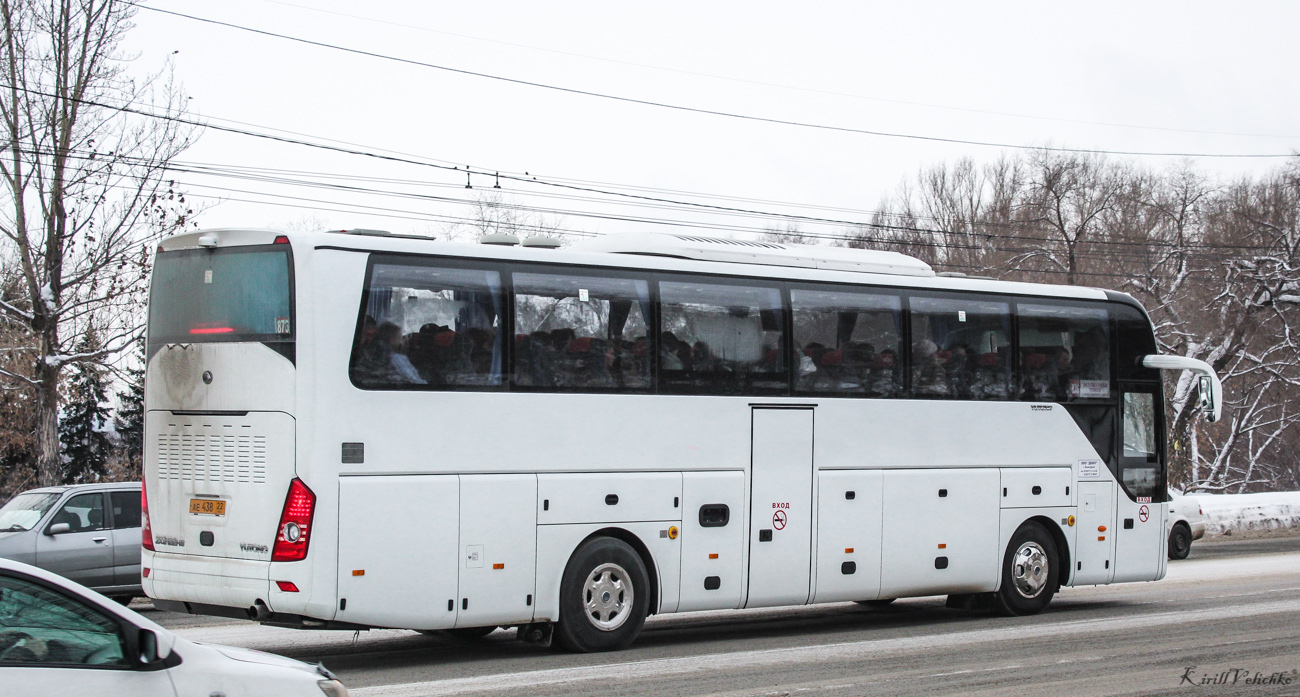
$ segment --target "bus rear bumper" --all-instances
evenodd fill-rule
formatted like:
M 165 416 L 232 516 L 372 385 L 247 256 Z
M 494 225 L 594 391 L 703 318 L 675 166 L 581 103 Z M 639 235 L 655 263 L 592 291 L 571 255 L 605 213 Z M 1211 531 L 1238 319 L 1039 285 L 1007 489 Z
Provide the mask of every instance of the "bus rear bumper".
M 141 580 L 145 594 L 156 600 L 189 603 L 195 606 L 215 606 L 238 610 L 239 614 L 219 613 L 223 616 L 236 616 L 247 617 L 246 610 L 269 598 L 269 562 L 151 552 L 143 552 L 142 566 L 149 569 L 149 575 Z M 212 612 L 200 612 L 200 614 L 219 614 Z

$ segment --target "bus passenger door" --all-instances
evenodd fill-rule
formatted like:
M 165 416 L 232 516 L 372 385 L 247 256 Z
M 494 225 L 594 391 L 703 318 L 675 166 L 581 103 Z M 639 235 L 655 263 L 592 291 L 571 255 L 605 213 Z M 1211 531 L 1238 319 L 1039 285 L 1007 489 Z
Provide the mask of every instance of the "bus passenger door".
M 1160 436 L 1164 428 L 1160 389 L 1159 384 L 1122 383 L 1120 465 L 1122 489 L 1117 497 L 1115 536 L 1116 545 L 1114 582 L 1157 580 L 1163 576 L 1167 561 L 1165 517 L 1167 508 L 1164 462 Z
M 1112 551 L 1114 547 L 1114 505 L 1117 488 L 1114 483 L 1107 481 L 1079 481 L 1078 486 L 1079 502 L 1076 531 L 1074 585 L 1108 584 L 1114 572 Z
M 806 604 L 809 600 L 811 563 L 813 455 L 813 433 L 814 413 L 811 408 L 753 408 L 752 412 L 751 451 L 751 511 L 749 531 L 749 561 L 747 607 Z

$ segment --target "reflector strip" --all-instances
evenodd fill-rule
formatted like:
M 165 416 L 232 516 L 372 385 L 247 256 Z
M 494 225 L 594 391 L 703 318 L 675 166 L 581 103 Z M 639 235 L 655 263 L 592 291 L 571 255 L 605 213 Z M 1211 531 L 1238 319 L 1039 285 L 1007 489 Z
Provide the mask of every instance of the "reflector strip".
M 280 591 L 285 592 L 291 592 L 295 593 L 300 591 L 293 582 L 285 581 L 275 581 Z
M 193 328 L 189 330 L 189 334 L 196 335 L 220 334 L 227 333 L 233 333 L 234 329 L 230 327 L 215 327 L 211 328 Z

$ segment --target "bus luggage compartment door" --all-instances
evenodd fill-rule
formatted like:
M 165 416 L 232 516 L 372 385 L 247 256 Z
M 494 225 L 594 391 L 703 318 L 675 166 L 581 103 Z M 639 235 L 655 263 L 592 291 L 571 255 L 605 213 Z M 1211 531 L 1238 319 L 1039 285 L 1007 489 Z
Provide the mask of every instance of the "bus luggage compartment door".
M 537 477 L 532 474 L 495 475 L 461 475 L 460 480 L 460 591 L 457 627 L 478 627 L 531 621 L 533 616 L 533 599 L 535 576 Z
M 341 476 L 340 481 L 338 573 L 339 621 L 378 626 L 417 629 L 453 628 L 457 617 L 458 575 L 459 478 L 454 475 Z
M 749 537 L 750 556 L 746 607 L 756 607 L 803 604 L 808 603 L 810 587 L 812 520 L 813 430 L 814 412 L 810 408 L 754 408 L 752 412 L 751 489 L 751 511 Z

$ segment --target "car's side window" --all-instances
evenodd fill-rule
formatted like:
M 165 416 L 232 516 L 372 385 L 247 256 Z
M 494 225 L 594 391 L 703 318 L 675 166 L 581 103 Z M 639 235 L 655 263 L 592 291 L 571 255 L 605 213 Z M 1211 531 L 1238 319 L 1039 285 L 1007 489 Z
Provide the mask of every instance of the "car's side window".
M 119 491 L 110 493 L 110 500 L 113 511 L 113 529 L 135 528 L 141 527 L 141 495 L 134 491 Z
M 99 666 L 127 666 L 125 646 L 117 622 L 83 603 L 25 579 L 0 575 L 0 665 Z
M 71 532 L 82 532 L 100 530 L 104 529 L 104 508 L 103 493 L 96 492 L 78 495 L 69 499 L 51 521 L 51 524 L 68 523 Z

